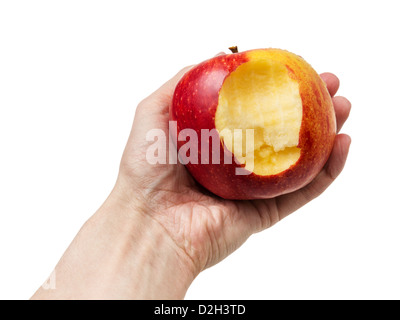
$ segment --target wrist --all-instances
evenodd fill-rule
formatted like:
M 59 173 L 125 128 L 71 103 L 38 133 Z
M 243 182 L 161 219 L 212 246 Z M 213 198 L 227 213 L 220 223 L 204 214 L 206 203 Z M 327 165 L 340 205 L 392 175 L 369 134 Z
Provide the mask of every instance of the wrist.
M 114 190 L 105 203 L 92 218 L 94 222 L 106 227 L 113 226 L 116 239 L 119 238 L 120 245 L 116 244 L 115 250 L 121 251 L 117 260 L 120 264 L 121 274 L 124 282 L 128 281 L 130 289 L 129 295 L 133 298 L 142 299 L 182 299 L 196 275 L 191 259 L 176 244 L 162 225 L 147 212 L 150 208 L 139 198 L 124 199 Z
M 195 276 L 190 259 L 179 248 L 161 225 L 145 212 L 146 206 L 140 201 L 124 201 L 116 188 L 97 212 L 86 222 L 60 260 L 55 269 L 56 282 L 55 288 L 48 290 L 41 287 L 32 298 L 37 299 L 182 299 Z

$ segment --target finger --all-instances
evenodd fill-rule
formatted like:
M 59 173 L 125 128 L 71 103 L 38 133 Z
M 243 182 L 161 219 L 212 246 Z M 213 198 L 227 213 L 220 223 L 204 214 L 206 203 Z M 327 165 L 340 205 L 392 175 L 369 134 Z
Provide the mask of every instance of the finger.
M 191 65 L 182 69 L 172 78 L 168 81 L 162 86 L 161 86 L 159 90 L 174 90 L 179 81 L 187 71 L 189 71 L 195 65 Z
M 318 196 L 327 189 L 330 184 L 335 180 L 343 169 L 348 155 L 351 140 L 349 136 L 345 134 L 340 134 L 336 136 L 333 148 L 329 159 L 323 169 L 312 182 L 301 189 L 289 194 L 284 195 L 276 198 L 276 206 L 278 210 L 279 221 L 312 200 Z
M 172 96 L 174 90 L 179 81 L 187 71 L 189 71 L 195 65 L 191 65 L 186 67 L 181 70 L 172 78 L 163 85 L 153 94 L 154 96 L 160 98 L 159 96 L 162 96 L 164 101 L 170 102 L 170 100 Z M 215 57 L 223 55 L 227 54 L 226 53 L 221 51 L 215 55 Z
M 187 66 L 179 71 L 176 75 L 165 83 L 158 89 L 139 103 L 136 110 L 135 118 L 140 117 L 149 117 L 149 115 L 160 115 L 168 113 L 170 105 L 172 101 L 172 97 L 176 86 L 185 73 L 194 66 Z
M 332 98 L 333 104 L 335 109 L 337 128 L 337 132 L 339 132 L 345 122 L 349 116 L 349 115 L 351 108 L 351 104 L 349 100 L 344 97 L 338 96 Z
M 150 129 L 157 127 L 157 128 L 164 127 L 168 125 L 168 121 L 162 121 L 162 124 L 160 119 L 165 120 L 166 115 L 168 120 L 169 107 L 172 101 L 172 97 L 176 86 L 179 81 L 182 77 L 192 66 L 189 66 L 182 69 L 172 78 L 165 83 L 158 89 L 140 102 L 137 106 L 134 119 L 134 122 L 136 122 L 138 127 Z
M 186 67 L 182 69 L 173 77 L 165 83 L 157 90 L 150 96 L 158 100 L 162 100 L 158 102 L 160 102 L 168 105 L 171 102 L 172 96 L 176 86 L 185 73 L 190 70 L 193 66 L 193 65 Z
M 338 90 L 340 83 L 340 82 L 337 76 L 331 73 L 322 73 L 320 76 L 327 86 L 327 88 L 332 98 L 335 95 Z

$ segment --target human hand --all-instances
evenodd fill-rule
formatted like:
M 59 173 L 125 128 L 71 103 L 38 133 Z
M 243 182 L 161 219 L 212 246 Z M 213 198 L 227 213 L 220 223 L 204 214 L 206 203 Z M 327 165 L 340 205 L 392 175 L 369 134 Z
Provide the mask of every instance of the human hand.
M 174 299 L 183 298 L 191 283 L 199 272 L 217 263 L 234 251 L 252 234 L 270 227 L 322 193 L 335 179 L 343 169 L 350 145 L 350 137 L 344 134 L 337 134 L 331 155 L 324 168 L 312 182 L 298 191 L 267 200 L 239 201 L 225 200 L 211 194 L 195 182 L 182 164 L 150 164 L 146 159 L 146 152 L 150 144 L 145 137 L 151 129 L 162 129 L 168 138 L 169 109 L 175 87 L 179 80 L 190 67 L 184 69 L 138 105 L 131 132 L 121 162 L 118 178 L 113 191 L 96 213 L 85 223 L 60 260 L 52 274 L 56 283 L 52 289 L 42 286 L 31 299 Z M 339 81 L 333 74 L 325 73 L 320 76 L 326 83 L 335 107 L 338 132 L 350 113 L 350 102 L 342 97 L 333 97 L 338 89 Z
M 168 129 L 169 111 L 175 86 L 183 75 L 190 67 L 182 70 L 174 77 L 138 105 L 131 133 L 122 159 L 119 178 L 117 183 L 121 198 L 137 206 L 156 223 L 162 226 L 180 253 L 187 258 L 187 262 L 194 275 L 217 263 L 234 251 L 252 234 L 270 227 L 322 193 L 335 179 L 343 169 L 350 145 L 350 137 L 344 134 L 337 134 L 331 155 L 324 168 L 312 182 L 298 191 L 271 199 L 248 201 L 232 201 L 222 199 L 209 193 L 196 183 L 182 164 L 149 164 L 146 160 L 146 151 L 150 144 L 146 139 L 146 133 L 155 128 L 162 129 L 168 139 Z M 335 75 L 325 72 L 322 76 L 332 97 L 336 113 L 338 132 L 350 113 L 350 103 L 346 98 L 334 96 L 339 86 L 339 80 Z

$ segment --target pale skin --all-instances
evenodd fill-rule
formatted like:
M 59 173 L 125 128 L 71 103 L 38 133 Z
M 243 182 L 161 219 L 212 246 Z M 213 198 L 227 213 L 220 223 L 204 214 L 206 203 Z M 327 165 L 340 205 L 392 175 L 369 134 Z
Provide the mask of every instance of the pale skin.
M 204 191 L 193 179 L 182 164 L 149 164 L 146 160 L 146 151 L 150 143 L 146 141 L 146 132 L 158 127 L 168 132 L 169 109 L 175 87 L 181 77 L 190 67 L 186 67 L 138 105 L 130 135 L 121 162 L 119 174 L 113 190 L 100 208 L 83 226 L 56 266 L 53 287 L 40 287 L 31 299 L 183 299 L 191 283 L 200 272 L 218 263 L 242 245 L 252 234 L 267 229 L 321 194 L 337 177 L 344 167 L 351 141 L 348 135 L 339 133 L 350 112 L 351 104 L 346 98 L 335 95 L 339 87 L 339 79 L 331 73 L 321 74 L 332 97 L 336 113 L 338 132 L 330 158 L 320 173 L 310 184 L 295 192 L 267 200 L 243 201 L 224 200 Z

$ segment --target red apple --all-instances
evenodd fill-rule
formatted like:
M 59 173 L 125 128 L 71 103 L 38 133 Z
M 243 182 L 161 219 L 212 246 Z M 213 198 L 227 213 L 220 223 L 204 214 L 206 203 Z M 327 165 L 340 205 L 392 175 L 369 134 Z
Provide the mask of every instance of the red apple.
M 244 52 L 217 56 L 201 63 L 194 67 L 185 74 L 176 87 L 170 112 L 170 119 L 177 122 L 177 147 L 181 155 L 190 160 L 185 162 L 187 169 L 200 184 L 213 193 L 225 199 L 255 199 L 270 198 L 294 191 L 308 184 L 320 171 L 330 155 L 336 133 L 336 124 L 333 104 L 324 82 L 308 63 L 303 58 L 287 51 L 278 49 L 258 49 Z M 197 133 L 198 139 L 190 139 L 195 148 L 188 148 L 186 137 L 189 131 Z M 208 129 L 214 134 L 214 140 L 206 135 Z

